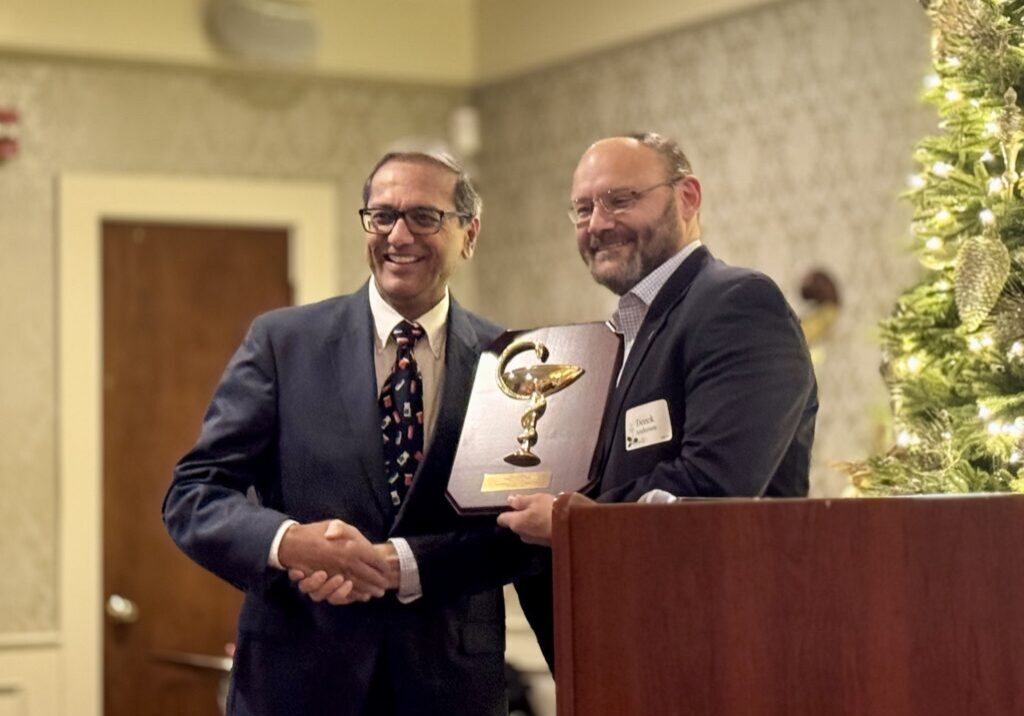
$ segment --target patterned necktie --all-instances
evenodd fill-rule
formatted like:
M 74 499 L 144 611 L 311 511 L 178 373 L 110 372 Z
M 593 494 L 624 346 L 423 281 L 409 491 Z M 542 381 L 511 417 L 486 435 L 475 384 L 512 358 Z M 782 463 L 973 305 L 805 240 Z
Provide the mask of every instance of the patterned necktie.
M 385 475 L 393 504 L 397 507 L 404 498 L 423 457 L 424 433 L 424 412 L 422 390 L 422 381 L 412 352 L 416 341 L 424 335 L 423 329 L 415 324 L 403 320 L 392 332 L 397 346 L 396 361 L 393 370 L 381 389 L 379 403 L 382 419 L 382 432 Z

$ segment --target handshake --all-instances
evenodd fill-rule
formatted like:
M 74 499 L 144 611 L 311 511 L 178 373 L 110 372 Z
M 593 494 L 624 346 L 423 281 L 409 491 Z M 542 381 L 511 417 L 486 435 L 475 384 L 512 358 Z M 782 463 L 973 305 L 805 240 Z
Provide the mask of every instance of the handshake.
M 293 524 L 285 532 L 278 549 L 278 558 L 281 565 L 287 569 L 290 579 L 298 584 L 299 590 L 317 602 L 325 601 L 334 605 L 345 605 L 383 596 L 388 589 L 398 590 L 400 572 L 398 555 L 392 543 L 373 544 L 355 527 L 337 519 L 307 524 Z

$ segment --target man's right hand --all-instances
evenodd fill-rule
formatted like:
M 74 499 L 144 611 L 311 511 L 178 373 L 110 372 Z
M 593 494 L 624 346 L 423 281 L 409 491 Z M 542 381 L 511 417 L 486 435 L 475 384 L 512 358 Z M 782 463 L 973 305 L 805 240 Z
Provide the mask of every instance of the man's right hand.
M 293 525 L 286 530 L 278 549 L 278 559 L 293 578 L 297 575 L 301 579 L 322 571 L 325 583 L 314 589 L 304 589 L 316 602 L 340 591 L 357 595 L 360 600 L 383 596 L 388 585 L 386 561 L 358 529 L 340 520 L 326 520 L 321 522 Z M 331 589 L 324 589 L 329 582 Z

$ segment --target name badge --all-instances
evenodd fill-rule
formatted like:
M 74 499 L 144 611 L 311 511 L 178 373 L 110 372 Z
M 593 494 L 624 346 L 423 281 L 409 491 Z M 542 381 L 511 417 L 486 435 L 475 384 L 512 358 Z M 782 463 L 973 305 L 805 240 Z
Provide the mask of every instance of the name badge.
M 628 452 L 636 449 L 669 441 L 672 439 L 672 430 L 667 402 L 664 398 L 628 409 L 625 414 L 625 447 Z

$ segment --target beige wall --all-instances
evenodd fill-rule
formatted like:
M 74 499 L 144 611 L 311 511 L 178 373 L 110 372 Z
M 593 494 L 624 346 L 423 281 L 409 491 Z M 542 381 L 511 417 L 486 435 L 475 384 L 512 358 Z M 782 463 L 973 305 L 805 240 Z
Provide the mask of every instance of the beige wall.
M 673 28 L 694 25 L 760 6 L 774 4 L 780 0 L 634 0 L 626 4 L 618 2 L 595 2 L 591 0 L 478 0 L 479 21 L 477 25 L 479 50 L 476 78 L 480 82 L 491 82 L 582 56 L 595 51 L 663 33 Z
M 0 639 L 0 716 L 55 716 L 61 712 L 62 701 L 58 686 L 59 661 L 56 651 L 52 647 L 22 644 L 14 647 L 7 646 Z

